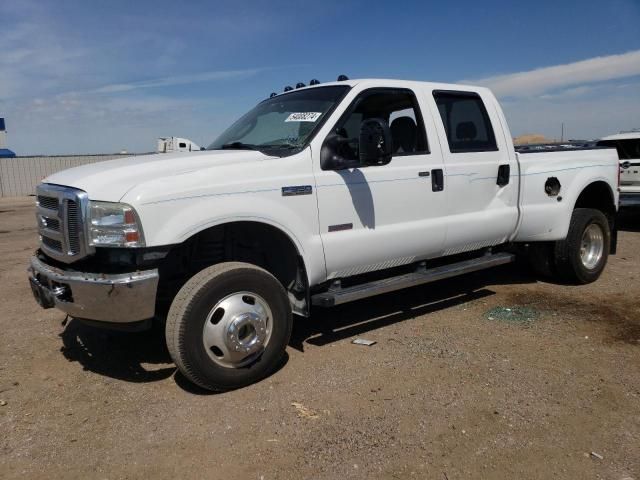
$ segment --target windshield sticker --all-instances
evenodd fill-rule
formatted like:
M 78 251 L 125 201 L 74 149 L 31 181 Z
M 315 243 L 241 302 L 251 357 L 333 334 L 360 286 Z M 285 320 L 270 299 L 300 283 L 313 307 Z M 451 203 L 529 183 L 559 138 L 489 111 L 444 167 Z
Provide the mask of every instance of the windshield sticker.
M 315 122 L 321 116 L 321 112 L 299 112 L 297 113 L 291 113 L 285 120 L 285 122 Z

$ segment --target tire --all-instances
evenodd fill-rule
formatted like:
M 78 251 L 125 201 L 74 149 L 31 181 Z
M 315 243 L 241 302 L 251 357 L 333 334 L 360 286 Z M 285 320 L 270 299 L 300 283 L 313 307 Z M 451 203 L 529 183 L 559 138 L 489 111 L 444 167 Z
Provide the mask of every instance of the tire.
M 593 209 L 578 208 L 573 211 L 568 232 L 566 239 L 556 242 L 554 252 L 554 262 L 558 277 L 565 282 L 576 284 L 585 284 L 593 282 L 599 278 L 607 262 L 611 243 L 611 230 L 607 219 L 601 211 Z
M 166 324 L 166 340 L 169 353 L 182 374 L 193 383 L 207 390 L 220 391 L 235 389 L 257 382 L 270 374 L 280 365 L 290 338 L 292 326 L 292 313 L 286 291 L 277 279 L 265 270 L 250 264 L 237 262 L 226 262 L 209 267 L 192 277 L 180 290 L 172 302 Z

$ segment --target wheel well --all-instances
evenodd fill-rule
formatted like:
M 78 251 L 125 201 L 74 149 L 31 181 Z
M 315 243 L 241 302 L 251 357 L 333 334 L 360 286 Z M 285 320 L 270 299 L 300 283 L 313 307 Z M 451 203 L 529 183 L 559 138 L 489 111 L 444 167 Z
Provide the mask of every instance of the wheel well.
M 264 223 L 248 221 L 238 221 L 210 227 L 194 235 L 171 250 L 160 266 L 160 281 L 158 297 L 158 309 L 165 312 L 178 291 L 187 280 L 205 268 L 215 264 L 230 261 L 246 262 L 263 268 L 272 274 L 283 286 L 288 293 L 294 313 L 308 315 L 308 282 L 304 262 L 295 245 L 288 235 L 279 229 Z
M 577 200 L 574 208 L 590 208 L 602 211 L 607 217 L 610 222 L 614 219 L 616 210 L 615 207 L 613 194 L 609 185 L 603 181 L 598 181 L 588 185 L 581 193 Z

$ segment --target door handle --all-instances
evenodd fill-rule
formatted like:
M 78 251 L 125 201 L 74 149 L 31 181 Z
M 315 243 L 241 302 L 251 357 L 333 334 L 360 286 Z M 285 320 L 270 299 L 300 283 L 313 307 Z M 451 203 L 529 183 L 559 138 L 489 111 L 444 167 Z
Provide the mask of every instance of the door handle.
M 432 169 L 431 172 L 432 187 L 432 191 L 437 192 L 443 191 L 444 187 L 444 177 L 442 169 Z
M 509 183 L 510 179 L 510 165 L 508 164 L 504 164 L 499 166 L 497 180 L 496 184 L 501 187 L 505 186 Z

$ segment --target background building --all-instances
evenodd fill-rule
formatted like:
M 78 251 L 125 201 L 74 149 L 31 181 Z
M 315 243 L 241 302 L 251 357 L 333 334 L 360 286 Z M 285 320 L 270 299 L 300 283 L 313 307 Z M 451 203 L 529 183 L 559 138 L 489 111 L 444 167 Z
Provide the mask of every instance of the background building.
M 4 118 L 0 118 L 0 158 L 11 158 L 15 157 L 15 153 L 7 148 L 6 131 L 5 122 Z

